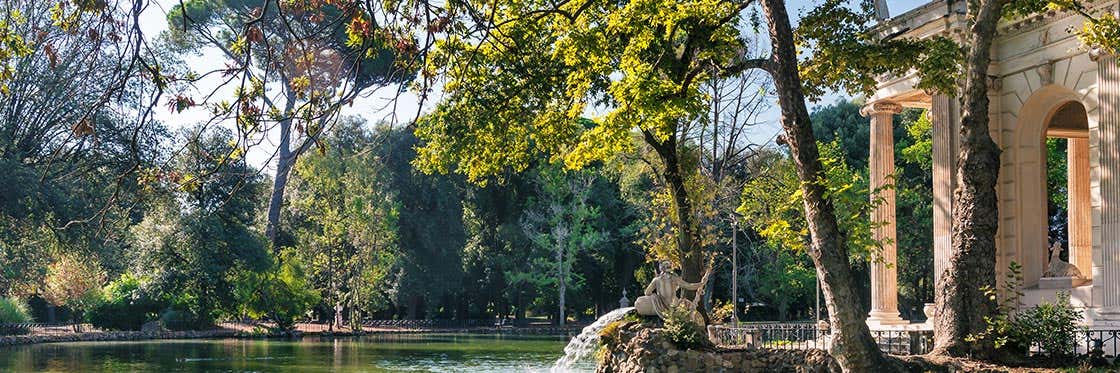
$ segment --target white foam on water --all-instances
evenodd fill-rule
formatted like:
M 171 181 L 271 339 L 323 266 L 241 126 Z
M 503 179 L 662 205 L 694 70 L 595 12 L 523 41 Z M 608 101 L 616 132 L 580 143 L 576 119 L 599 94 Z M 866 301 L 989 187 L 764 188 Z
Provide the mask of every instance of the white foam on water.
M 588 355 L 595 351 L 598 346 L 600 331 L 612 322 L 620 320 L 635 307 L 627 307 L 614 310 L 604 315 L 593 323 L 582 329 L 581 333 L 572 339 L 564 349 L 565 355 L 555 362 L 550 371 L 553 373 L 563 373 L 572 371 L 576 364 Z

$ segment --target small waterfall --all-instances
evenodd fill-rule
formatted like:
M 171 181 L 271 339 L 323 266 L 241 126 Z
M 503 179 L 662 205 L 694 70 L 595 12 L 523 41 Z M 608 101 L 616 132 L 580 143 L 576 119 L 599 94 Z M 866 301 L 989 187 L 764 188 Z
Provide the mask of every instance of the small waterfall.
M 561 373 L 570 371 L 576 363 L 584 358 L 595 350 L 598 346 L 599 334 L 601 330 L 611 323 L 621 319 L 635 307 L 626 307 L 617 309 L 606 314 L 601 317 L 593 323 L 582 329 L 581 333 L 572 339 L 564 349 L 565 355 L 556 361 L 551 369 L 551 373 Z

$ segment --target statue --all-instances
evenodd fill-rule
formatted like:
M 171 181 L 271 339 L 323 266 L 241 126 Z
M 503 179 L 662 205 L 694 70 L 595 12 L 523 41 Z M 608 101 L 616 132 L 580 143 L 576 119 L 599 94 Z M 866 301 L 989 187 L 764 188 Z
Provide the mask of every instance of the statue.
M 1082 279 L 1084 278 L 1078 268 L 1072 264 L 1061 260 L 1059 256 L 1062 248 L 1059 242 L 1055 242 L 1050 248 L 1051 255 L 1047 269 L 1042 275 L 1042 277 L 1071 277 L 1077 279 Z
M 634 303 L 637 312 L 642 315 L 664 317 L 663 315 L 669 308 L 682 302 L 690 303 L 689 301 L 678 296 L 678 291 L 682 289 L 691 291 L 698 290 L 703 282 L 689 283 L 671 271 L 671 264 L 667 261 L 662 261 L 659 266 L 659 273 L 645 289 L 645 295 L 637 298 Z
M 627 290 L 623 289 L 622 294 L 622 296 L 619 300 L 620 308 L 625 308 L 630 306 L 630 301 L 627 297 Z

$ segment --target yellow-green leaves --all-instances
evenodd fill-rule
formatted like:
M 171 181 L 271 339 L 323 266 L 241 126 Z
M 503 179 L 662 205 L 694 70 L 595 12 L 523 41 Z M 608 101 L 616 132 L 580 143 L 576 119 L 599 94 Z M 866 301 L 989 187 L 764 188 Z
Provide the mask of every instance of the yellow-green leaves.
M 703 111 L 705 98 L 698 83 L 709 78 L 710 66 L 727 64 L 742 48 L 737 29 L 737 4 L 712 0 L 642 0 L 620 3 L 579 0 L 555 5 L 532 1 L 497 2 L 471 1 L 471 8 L 494 17 L 482 33 L 453 34 L 438 41 L 424 68 L 424 77 L 444 76 L 444 100 L 437 109 L 420 121 L 416 132 L 422 141 L 416 164 L 427 172 L 459 172 L 478 184 L 509 171 L 521 171 L 540 153 L 571 168 L 579 168 L 632 148 L 630 134 L 637 129 L 652 134 L 651 141 L 665 142 L 675 135 L 680 125 L 696 118 Z
M 18 10 L 13 9 L 8 11 L 7 17 L 0 18 L 0 93 L 6 95 L 10 92 L 7 83 L 13 78 L 14 70 L 11 62 L 15 59 L 25 57 L 31 54 L 33 51 L 30 44 L 16 31 L 16 27 L 26 24 L 26 20 Z
M 1120 23 L 1114 15 L 1110 13 L 1105 13 L 1096 18 L 1086 22 L 1076 34 L 1084 45 L 1099 47 L 1108 53 L 1115 54 L 1120 50 Z
M 806 57 L 799 65 L 800 73 L 807 94 L 811 97 L 818 97 L 831 90 L 840 90 L 855 94 L 868 94 L 873 92 L 878 78 L 885 74 L 901 76 L 916 70 L 920 78 L 917 88 L 949 93 L 955 90 L 963 55 L 960 47 L 950 39 L 940 36 L 920 40 L 901 38 L 883 39 L 872 26 L 872 13 L 869 5 L 854 10 L 844 0 L 828 0 L 802 17 L 794 39 Z
M 1040 12 L 1057 10 L 1072 12 L 1080 15 L 1085 18 L 1084 23 L 1078 27 L 1071 28 L 1085 47 L 1090 48 L 1099 48 L 1108 53 L 1115 54 L 1120 50 L 1120 22 L 1113 13 L 1102 8 L 1093 9 L 1091 1 L 1075 0 L 1013 0 L 1005 6 L 1003 15 L 1008 18 L 1029 16 Z

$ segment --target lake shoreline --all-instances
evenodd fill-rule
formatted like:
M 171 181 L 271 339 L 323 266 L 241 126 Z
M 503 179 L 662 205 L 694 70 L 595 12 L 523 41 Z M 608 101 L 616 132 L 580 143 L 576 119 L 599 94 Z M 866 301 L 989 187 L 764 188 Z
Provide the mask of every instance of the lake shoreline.
M 239 331 L 228 329 L 213 329 L 215 330 L 193 331 L 106 331 L 40 335 L 16 335 L 0 337 L 0 348 L 6 347 L 39 344 L 73 342 L 95 342 L 153 340 L 160 339 L 194 339 L 217 338 L 235 338 L 240 336 Z
M 571 327 L 488 328 L 428 328 L 406 329 L 377 329 L 360 332 L 343 331 L 339 332 L 304 332 L 296 331 L 296 335 L 284 334 L 262 334 L 233 329 L 221 329 L 178 331 L 98 331 L 58 334 L 40 334 L 0 336 L 0 348 L 27 345 L 74 342 L 99 342 L 177 339 L 214 339 L 227 338 L 250 339 L 298 339 L 304 337 L 348 337 L 390 335 L 433 334 L 460 334 L 569 337 L 579 332 L 580 328 Z

